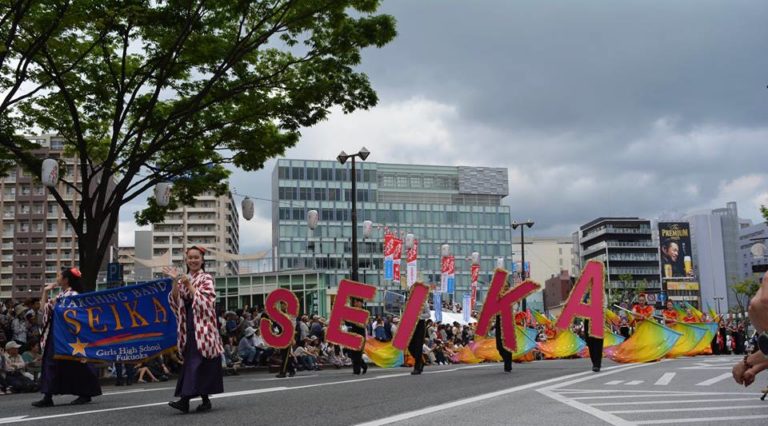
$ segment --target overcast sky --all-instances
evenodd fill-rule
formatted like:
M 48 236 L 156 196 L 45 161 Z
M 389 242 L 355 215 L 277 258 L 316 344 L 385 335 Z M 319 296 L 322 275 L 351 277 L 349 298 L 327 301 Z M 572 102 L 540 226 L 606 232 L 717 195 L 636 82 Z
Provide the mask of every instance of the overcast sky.
M 326 122 L 302 132 L 302 141 L 285 155 L 289 158 L 333 159 L 342 149 L 352 153 L 364 145 L 372 152 L 369 161 L 424 164 L 493 166 L 509 168 L 512 219 L 537 221 L 532 236 L 569 236 L 578 226 L 600 216 L 638 216 L 648 218 L 721 207 L 728 201 L 737 201 L 741 217 L 759 221 L 759 204 L 768 204 L 768 53 L 768 1 L 647 0 L 628 1 L 386 0 L 381 11 L 397 17 L 399 37 L 383 48 L 365 50 L 362 67 L 380 96 L 378 107 L 348 115 L 337 112 Z M 250 223 L 241 219 L 241 252 L 251 252 L 271 246 L 270 202 L 257 201 L 256 217 Z M 230 181 L 236 191 L 268 199 L 273 160 L 261 172 L 236 172 Z M 131 209 L 123 209 L 119 243 L 132 245 L 134 229 Z

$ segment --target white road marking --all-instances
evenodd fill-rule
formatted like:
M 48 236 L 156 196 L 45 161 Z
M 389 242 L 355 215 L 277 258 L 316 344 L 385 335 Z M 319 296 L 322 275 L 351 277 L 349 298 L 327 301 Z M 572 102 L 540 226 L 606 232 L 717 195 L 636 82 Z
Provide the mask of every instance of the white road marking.
M 658 393 L 656 394 L 631 394 L 623 395 L 601 396 L 595 396 L 577 397 L 572 399 L 577 400 L 581 400 L 604 399 L 615 399 L 638 398 L 674 397 L 681 396 L 701 396 L 696 393 Z
M 604 383 L 607 385 L 617 385 L 623 382 L 623 380 L 613 380 L 615 381 L 611 381 Z
M 662 386 L 669 385 L 669 384 L 675 376 L 677 374 L 673 372 L 668 372 L 670 373 L 664 373 L 659 380 L 656 381 L 654 385 Z
M 526 384 L 506 389 L 459 400 L 428 407 L 372 421 L 359 424 L 356 426 L 380 426 L 434 413 L 453 408 L 505 395 L 519 391 L 524 390 L 579 377 L 588 376 L 584 379 L 567 382 L 564 385 L 592 379 L 596 377 L 595 373 L 588 371 Z M 632 364 L 628 366 L 616 366 L 603 369 L 604 373 L 599 375 L 603 376 L 643 366 L 643 364 Z
M 641 380 L 636 380 L 628 382 L 624 385 L 628 385 L 632 386 L 641 384 L 645 381 Z
M 160 387 L 158 388 L 138 388 L 130 390 L 123 391 L 109 392 L 103 394 L 100 396 L 106 396 L 119 395 L 135 393 L 154 391 L 175 389 L 175 387 Z
M 276 377 L 260 379 L 249 379 L 247 380 L 257 382 L 274 381 L 282 381 L 286 380 L 303 379 L 316 377 L 320 376 L 317 374 L 313 374 L 315 375 L 307 375 L 295 376 L 287 378 L 278 378 Z
M 22 420 L 26 418 L 27 417 L 25 414 L 24 416 L 8 417 L 4 418 L 0 418 L 0 424 L 17 422 Z
M 647 413 L 670 412 L 704 411 L 743 409 L 760 408 L 765 408 L 764 404 L 760 405 L 732 406 L 706 407 L 694 407 L 684 408 L 662 409 L 654 408 L 656 409 L 636 410 L 623 410 L 607 411 L 608 413 L 617 414 L 634 414 Z
M 574 384 L 594 379 L 595 375 L 582 378 L 576 379 L 563 383 L 559 383 L 537 390 L 540 393 L 552 399 L 567 405 L 573 407 L 615 426 L 631 426 L 634 424 L 622 418 L 600 410 L 589 405 L 575 400 L 576 398 L 570 398 L 555 392 L 560 388 L 570 386 Z M 631 365 L 624 368 L 601 374 L 601 376 L 614 374 L 632 369 L 657 364 L 645 363 Z
M 710 379 L 697 384 L 697 386 L 709 386 L 713 384 L 717 383 L 727 378 L 733 377 L 731 373 L 725 373 Z
M 703 399 L 681 400 L 675 400 L 671 401 L 667 400 L 661 401 L 646 401 L 624 402 L 598 403 L 590 405 L 594 406 L 609 406 L 618 405 L 622 406 L 635 405 L 647 405 L 670 404 L 692 403 L 709 402 L 714 402 L 721 403 L 727 401 L 756 401 L 757 396 L 749 398 L 737 398 L 715 399 Z
M 764 419 L 766 418 L 765 414 L 761 415 L 745 416 L 719 417 L 695 418 L 664 419 L 660 420 L 653 420 L 635 421 L 633 424 L 641 425 L 646 424 L 668 424 L 687 423 L 710 422 L 720 421 L 739 420 Z
M 732 370 L 732 366 L 724 366 L 720 367 L 714 366 L 698 366 L 696 367 L 682 367 L 678 369 L 683 370 L 728 370 L 728 371 Z

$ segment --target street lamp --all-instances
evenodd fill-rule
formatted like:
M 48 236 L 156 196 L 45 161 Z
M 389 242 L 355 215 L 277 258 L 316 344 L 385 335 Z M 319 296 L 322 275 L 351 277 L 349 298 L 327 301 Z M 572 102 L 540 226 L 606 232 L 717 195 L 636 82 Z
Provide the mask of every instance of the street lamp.
M 717 303 L 717 310 L 719 316 L 720 314 L 720 301 L 724 299 L 723 295 L 718 297 L 713 297 L 714 301 L 715 299 Z
M 521 277 L 522 277 L 521 281 L 524 281 L 526 277 L 525 264 L 525 258 L 524 243 L 525 245 L 524 236 L 524 231 L 525 227 L 531 228 L 535 223 L 530 219 L 525 222 L 520 223 L 513 221 L 511 225 L 513 230 L 519 227 L 521 230 Z M 526 298 L 523 298 L 522 303 L 522 311 L 525 312 L 527 308 Z
M 317 210 L 309 210 L 306 217 L 307 225 L 311 233 L 312 240 L 312 247 L 313 261 L 312 263 L 313 269 L 317 269 L 315 253 L 316 253 L 316 241 L 314 241 L 314 231 L 318 224 L 319 215 Z
M 351 200 L 352 206 L 351 210 L 352 232 L 352 260 L 351 279 L 354 281 L 359 281 L 358 274 L 358 262 L 357 239 L 357 231 L 356 190 L 356 179 L 355 158 L 358 157 L 363 161 L 365 161 L 371 153 L 364 147 L 358 153 L 352 154 L 347 154 L 343 151 L 335 158 L 343 165 L 347 160 L 351 158 L 351 178 L 352 182 L 351 193 Z

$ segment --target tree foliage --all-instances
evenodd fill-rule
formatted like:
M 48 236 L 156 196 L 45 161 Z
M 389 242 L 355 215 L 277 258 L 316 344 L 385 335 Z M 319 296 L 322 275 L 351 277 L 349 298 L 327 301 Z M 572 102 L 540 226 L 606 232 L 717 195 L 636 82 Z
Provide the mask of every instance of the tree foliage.
M 0 34 L 3 44 L 0 54 L 0 88 L 3 94 L 0 110 L 0 173 L 17 163 L 37 175 L 42 161 L 30 153 L 35 146 L 15 135 L 39 131 L 64 136 L 66 151 L 77 159 L 83 182 L 82 188 L 65 182 L 52 192 L 78 236 L 81 268 L 91 288 L 109 244 L 108 235 L 117 227 L 119 209 L 161 181 L 175 181 L 171 205 L 161 209 L 151 197 L 147 208 L 135 214 L 140 224 L 160 222 L 168 210 L 191 201 L 204 190 L 226 191 L 227 163 L 244 170 L 260 170 L 267 159 L 279 155 L 298 142 L 301 128 L 311 126 L 328 117 L 330 107 L 339 106 L 346 113 L 375 106 L 378 99 L 366 75 L 354 69 L 361 61 L 361 49 L 372 46 L 382 47 L 396 36 L 394 18 L 377 13 L 379 0 L 204 0 L 173 1 L 111 0 L 3 0 L 0 12 Z M 75 209 L 58 194 L 64 185 L 70 185 L 83 200 Z

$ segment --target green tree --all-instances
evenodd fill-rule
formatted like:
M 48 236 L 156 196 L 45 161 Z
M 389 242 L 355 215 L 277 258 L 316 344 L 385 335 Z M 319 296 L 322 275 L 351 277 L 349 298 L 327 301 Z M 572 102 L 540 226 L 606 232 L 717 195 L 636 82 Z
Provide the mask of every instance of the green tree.
M 767 223 L 768 223 L 768 209 L 766 206 L 762 205 L 761 206 L 761 212 L 763 216 Z
M 338 106 L 346 113 L 375 106 L 378 99 L 366 75 L 355 70 L 360 63 L 362 48 L 383 46 L 396 36 L 395 23 L 391 16 L 378 14 L 379 0 L 196 0 L 161 2 L 137 0 L 5 0 L 0 7 L 0 34 L 3 44 L 0 55 L 0 168 L 17 164 L 39 176 L 42 161 L 31 152 L 39 147 L 15 135 L 40 131 L 63 135 L 67 153 L 77 158 L 82 187 L 64 179 L 52 193 L 77 235 L 81 267 L 87 287 L 93 289 L 121 208 L 161 181 L 175 181 L 171 204 L 162 209 L 151 196 L 147 208 L 135 214 L 138 224 L 160 222 L 168 210 L 193 202 L 195 195 L 211 189 L 220 194 L 226 190 L 227 163 L 247 171 L 261 169 L 265 161 L 297 143 L 302 129 L 327 118 L 331 107 Z M 66 185 L 79 194 L 81 201 L 76 207 L 66 203 L 59 193 Z
M 733 293 L 738 306 L 738 312 L 745 313 L 748 306 L 749 302 L 756 293 L 760 286 L 760 283 L 754 278 L 749 278 L 735 283 L 731 286 L 731 290 Z

